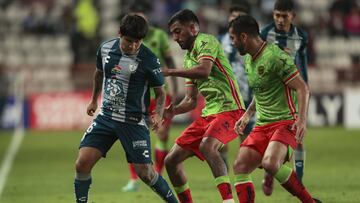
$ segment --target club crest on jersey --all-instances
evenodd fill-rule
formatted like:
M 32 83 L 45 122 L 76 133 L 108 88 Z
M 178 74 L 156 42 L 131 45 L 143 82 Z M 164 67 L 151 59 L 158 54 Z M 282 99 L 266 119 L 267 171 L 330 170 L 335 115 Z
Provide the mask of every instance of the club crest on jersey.
M 138 66 L 138 62 L 130 62 L 129 65 L 129 69 L 131 73 L 134 73 L 136 70 Z
M 259 66 L 257 69 L 259 75 L 262 76 L 264 74 L 264 70 L 265 70 L 264 66 Z

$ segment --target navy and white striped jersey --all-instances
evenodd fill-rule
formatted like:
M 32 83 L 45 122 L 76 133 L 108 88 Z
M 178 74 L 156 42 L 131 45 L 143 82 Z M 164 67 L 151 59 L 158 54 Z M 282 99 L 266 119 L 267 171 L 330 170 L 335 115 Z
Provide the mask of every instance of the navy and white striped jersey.
M 307 56 L 306 49 L 308 41 L 308 37 L 307 33 L 303 30 L 299 28 L 294 25 L 291 26 L 289 33 L 285 33 L 284 31 L 277 30 L 274 22 L 262 28 L 260 35 L 263 40 L 277 44 L 281 49 L 289 53 L 294 61 L 300 72 L 305 82 L 308 82 L 307 67 Z
M 99 47 L 97 54 L 97 69 L 103 72 L 103 76 L 102 101 L 100 114 L 117 121 L 130 123 L 148 126 L 148 108 L 150 100 L 150 87 L 158 87 L 164 85 L 164 78 L 161 71 L 159 59 L 146 47 L 142 44 L 137 54 L 133 55 L 126 55 L 121 52 L 119 44 L 120 44 L 120 38 L 116 38 L 105 42 Z

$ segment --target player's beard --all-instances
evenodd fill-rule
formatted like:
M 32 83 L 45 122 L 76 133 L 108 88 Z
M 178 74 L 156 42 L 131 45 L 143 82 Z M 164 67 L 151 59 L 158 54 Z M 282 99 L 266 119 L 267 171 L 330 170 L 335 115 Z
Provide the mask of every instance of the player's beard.
M 242 56 L 246 54 L 245 49 L 245 44 L 243 44 L 240 40 L 238 47 L 237 45 L 237 49 L 240 55 Z

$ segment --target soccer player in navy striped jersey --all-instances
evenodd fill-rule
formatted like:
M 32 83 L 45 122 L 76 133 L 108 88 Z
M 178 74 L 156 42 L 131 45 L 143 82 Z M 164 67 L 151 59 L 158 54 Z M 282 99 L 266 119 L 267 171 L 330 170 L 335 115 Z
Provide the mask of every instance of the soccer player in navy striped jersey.
M 307 69 L 307 55 L 306 50 L 308 39 L 307 33 L 293 24 L 293 21 L 295 17 L 295 7 L 294 3 L 290 0 L 277 0 L 274 5 L 273 16 L 274 22 L 271 23 L 263 28 L 260 35 L 263 40 L 277 44 L 280 48 L 289 54 L 294 61 L 303 79 L 306 83 L 308 82 Z M 295 171 L 301 182 L 302 181 L 305 159 L 305 152 L 304 147 L 302 143 L 300 143 L 295 150 L 294 154 L 295 166 Z M 273 177 L 269 176 L 269 174 L 265 174 L 263 185 L 263 190 L 266 195 L 271 195 L 273 190 Z
M 157 130 L 161 124 L 164 106 L 165 97 L 163 85 L 164 79 L 158 58 L 146 47 L 142 44 L 142 40 L 145 36 L 148 30 L 148 26 L 145 19 L 137 15 L 126 15 L 121 21 L 119 33 L 119 38 L 107 41 L 102 44 L 98 50 L 97 57 L 97 66 L 94 76 L 94 86 L 91 101 L 87 108 L 87 114 L 93 116 L 98 106 L 97 101 L 100 94 L 102 91 L 102 103 L 100 112 L 86 131 L 81 141 L 79 153 L 76 163 L 76 174 L 74 183 L 75 189 L 76 203 L 88 202 L 88 193 L 91 182 L 91 171 L 94 166 L 101 157 L 105 157 L 108 151 L 116 140 L 120 140 L 126 155 L 127 161 L 134 164 L 135 169 L 139 178 L 153 189 L 165 202 L 176 203 L 178 202 L 166 181 L 152 167 L 150 136 L 149 135 L 149 124 L 151 121 L 153 130 Z M 154 88 L 156 103 L 155 114 L 149 119 L 148 108 L 150 100 L 150 88 Z

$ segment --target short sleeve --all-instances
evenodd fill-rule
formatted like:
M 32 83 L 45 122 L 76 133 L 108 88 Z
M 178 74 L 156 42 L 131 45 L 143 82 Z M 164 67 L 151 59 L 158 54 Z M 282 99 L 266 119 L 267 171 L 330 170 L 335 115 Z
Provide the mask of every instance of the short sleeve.
M 280 56 L 276 59 L 275 60 L 275 65 L 274 63 L 276 73 L 277 73 L 284 83 L 287 84 L 291 81 L 297 76 L 299 75 L 299 72 L 296 66 L 290 56 L 284 52 L 280 54 Z
M 101 52 L 101 47 L 97 50 L 96 59 L 96 68 L 101 71 L 103 71 L 102 59 Z
M 216 59 L 219 51 L 219 45 L 220 45 L 218 41 L 215 37 L 205 37 L 207 38 L 203 38 L 197 42 L 196 47 L 196 52 L 198 53 L 197 60 L 198 61 L 200 61 L 202 59 L 209 59 L 213 61 Z
M 164 77 L 162 73 L 161 66 L 160 68 L 160 63 L 159 59 L 155 58 L 148 64 L 150 65 L 149 72 L 149 83 L 150 87 L 158 87 L 163 85 L 164 83 Z

